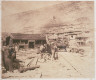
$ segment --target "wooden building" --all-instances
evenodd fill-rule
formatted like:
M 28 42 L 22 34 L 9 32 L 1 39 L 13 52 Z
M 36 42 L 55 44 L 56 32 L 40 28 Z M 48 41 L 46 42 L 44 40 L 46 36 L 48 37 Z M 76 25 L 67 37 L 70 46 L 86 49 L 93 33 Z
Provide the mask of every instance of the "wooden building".
M 15 33 L 11 33 L 10 38 L 11 36 L 11 43 L 16 44 L 20 45 L 19 46 L 19 48 L 34 48 L 41 45 L 41 44 L 45 44 L 46 42 L 46 38 L 44 34 L 27 34 Z

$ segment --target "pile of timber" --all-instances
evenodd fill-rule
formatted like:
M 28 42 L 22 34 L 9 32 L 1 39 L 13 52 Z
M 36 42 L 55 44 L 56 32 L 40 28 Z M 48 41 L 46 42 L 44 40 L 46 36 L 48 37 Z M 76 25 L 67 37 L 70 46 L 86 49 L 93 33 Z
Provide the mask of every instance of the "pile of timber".
M 34 56 L 36 57 L 32 56 L 28 57 L 30 56 L 26 57 L 26 58 L 27 59 L 23 60 L 23 64 L 21 61 L 21 66 L 19 70 L 20 74 L 21 73 L 25 72 L 29 70 L 33 70 L 40 67 L 40 65 L 37 65 L 38 59 L 38 57 Z
M 34 65 L 36 66 L 32 66 L 24 68 L 20 68 L 19 71 L 21 73 L 25 72 L 29 70 L 33 70 L 40 67 L 40 65 Z

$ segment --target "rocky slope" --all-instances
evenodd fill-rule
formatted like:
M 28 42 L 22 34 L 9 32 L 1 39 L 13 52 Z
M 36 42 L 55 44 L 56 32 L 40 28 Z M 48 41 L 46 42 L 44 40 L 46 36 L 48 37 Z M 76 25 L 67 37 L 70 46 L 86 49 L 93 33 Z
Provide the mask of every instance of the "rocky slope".
M 4 31 L 3 27 L 4 27 L 8 28 L 5 30 L 8 32 L 29 33 L 45 33 L 50 31 L 53 32 L 60 31 L 60 33 L 62 29 L 62 32 L 72 30 L 88 30 L 92 29 L 93 31 L 94 25 L 94 3 L 90 1 L 89 2 L 87 1 L 68 1 L 70 2 L 65 1 L 63 2 L 62 2 L 58 4 L 50 6 L 43 8 L 41 8 L 36 10 L 32 10 L 24 12 L 14 14 L 7 16 L 3 18 L 2 19 L 2 31 Z

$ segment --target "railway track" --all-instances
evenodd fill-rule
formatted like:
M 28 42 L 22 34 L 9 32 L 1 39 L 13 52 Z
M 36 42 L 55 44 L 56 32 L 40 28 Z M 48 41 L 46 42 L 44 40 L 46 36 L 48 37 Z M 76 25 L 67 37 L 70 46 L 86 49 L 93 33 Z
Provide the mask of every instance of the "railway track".
M 83 77 L 83 75 L 80 71 L 75 65 L 70 62 L 71 61 L 73 60 L 70 60 L 70 56 L 68 59 L 64 57 L 66 57 L 66 54 L 62 55 L 63 54 L 59 54 L 60 57 L 63 57 L 61 58 L 69 64 L 66 65 L 70 65 L 71 68 L 77 72 L 77 74 L 78 74 Z M 73 56 L 72 58 L 74 59 Z M 72 56 L 72 55 L 71 54 L 71 56 Z

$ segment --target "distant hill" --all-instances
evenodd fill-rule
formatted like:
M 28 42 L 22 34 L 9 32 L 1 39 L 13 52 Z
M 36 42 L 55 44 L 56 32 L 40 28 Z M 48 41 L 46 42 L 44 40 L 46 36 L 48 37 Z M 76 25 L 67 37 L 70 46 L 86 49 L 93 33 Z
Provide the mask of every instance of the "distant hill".
M 5 26 L 6 26 L 7 30 L 6 31 L 14 33 L 31 33 L 29 34 L 36 33 L 40 33 L 53 32 L 57 32 L 61 31 L 60 32 L 72 30 L 93 30 L 94 26 L 94 5 L 93 5 L 94 3 L 90 1 L 89 2 L 87 1 L 68 1 L 70 2 L 65 1 L 63 2 L 62 3 L 47 7 L 38 9 L 39 10 L 32 10 L 24 12 L 14 14 L 7 16 L 6 17 L 2 19 L 2 27 Z

